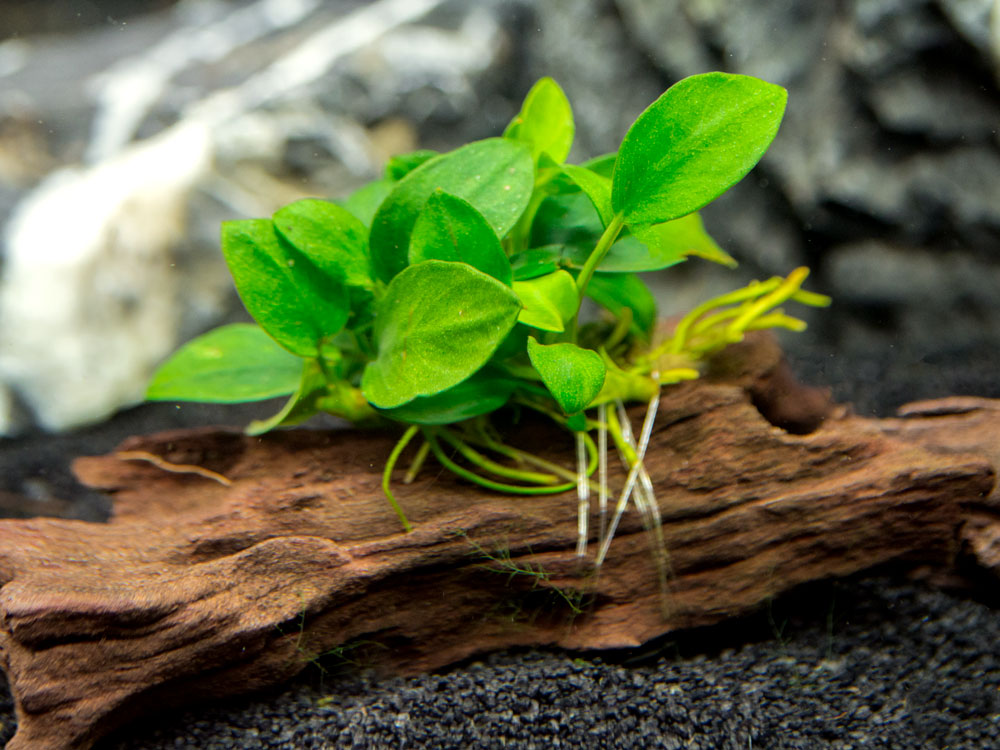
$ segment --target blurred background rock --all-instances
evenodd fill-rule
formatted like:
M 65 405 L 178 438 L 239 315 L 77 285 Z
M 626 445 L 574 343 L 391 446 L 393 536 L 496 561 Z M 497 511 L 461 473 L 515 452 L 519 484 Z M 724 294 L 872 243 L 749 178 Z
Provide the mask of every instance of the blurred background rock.
M 337 197 L 379 174 L 388 155 L 420 146 L 441 149 L 500 133 L 537 77 L 551 74 L 567 91 L 577 119 L 576 160 L 613 150 L 636 115 L 679 77 L 714 69 L 756 75 L 789 88 L 786 118 L 770 153 L 748 178 L 703 212 L 710 232 L 742 263 L 736 273 L 695 261 L 650 278 L 666 315 L 754 278 L 786 273 L 803 263 L 814 270 L 808 287 L 834 296 L 834 308 L 809 314 L 810 331 L 785 339 L 791 358 L 808 380 L 828 383 L 862 413 L 882 412 L 913 398 L 945 395 L 939 384 L 964 393 L 1000 396 L 993 363 L 1000 336 L 1000 0 L 776 0 L 748 3 L 737 0 L 470 0 L 179 0 L 6 0 L 0 16 L 0 429 L 0 475 L 6 491 L 47 503 L 74 491 L 49 465 L 66 454 L 108 450 L 122 434 L 208 421 L 238 424 L 274 405 L 243 408 L 153 405 L 134 408 L 152 371 L 178 344 L 211 327 L 244 316 L 218 251 L 218 224 L 225 219 L 264 215 L 300 196 Z M 878 404 L 865 391 L 872 382 L 893 385 Z

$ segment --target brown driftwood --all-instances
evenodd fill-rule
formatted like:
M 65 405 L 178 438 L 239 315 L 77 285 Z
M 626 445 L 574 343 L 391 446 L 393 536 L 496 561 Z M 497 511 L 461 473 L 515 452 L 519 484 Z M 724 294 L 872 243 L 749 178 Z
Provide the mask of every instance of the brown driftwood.
M 948 406 L 940 417 L 926 404 L 905 419 L 878 421 L 831 410 L 822 393 L 794 385 L 771 338 L 757 337 L 715 361 L 711 378 L 670 389 L 664 396 L 647 463 L 657 490 L 672 569 L 665 597 L 640 519 L 627 514 L 599 576 L 575 558 L 576 497 L 511 498 L 478 490 L 430 467 L 398 494 L 416 528 L 404 535 L 380 490 L 380 472 L 392 438 L 365 433 L 292 431 L 252 438 L 226 429 L 177 432 L 130 439 L 116 455 L 80 459 L 75 468 L 83 481 L 113 494 L 115 515 L 108 525 L 49 519 L 0 521 L 0 651 L 20 722 L 10 750 L 85 748 L 125 720 L 184 703 L 245 692 L 286 681 L 322 651 L 352 643 L 367 663 L 404 673 L 440 667 L 474 653 L 517 644 L 554 645 L 577 649 L 635 646 L 671 630 L 709 624 L 750 611 L 768 598 L 806 581 L 855 572 L 896 558 L 946 563 L 965 547 L 1000 573 L 996 494 L 992 495 L 1000 406 L 984 401 Z M 568 443 L 567 438 L 521 427 L 523 440 L 541 447 Z M 569 454 L 545 453 L 568 464 Z

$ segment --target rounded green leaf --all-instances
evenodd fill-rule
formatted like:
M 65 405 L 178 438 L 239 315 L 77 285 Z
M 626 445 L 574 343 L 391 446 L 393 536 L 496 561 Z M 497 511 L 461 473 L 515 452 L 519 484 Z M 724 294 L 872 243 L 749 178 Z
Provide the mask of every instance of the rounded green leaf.
M 394 408 L 419 397 L 439 393 L 463 381 L 483 366 L 515 324 L 521 305 L 513 291 L 495 279 L 462 263 L 431 260 L 407 268 L 396 276 L 388 286 L 379 306 L 374 329 L 377 357 L 366 366 L 362 379 L 362 389 L 366 398 L 378 408 Z
M 612 203 L 615 211 L 624 215 L 626 224 L 664 222 L 695 211 L 719 196 L 748 173 L 759 160 L 776 134 L 784 112 L 787 93 L 782 87 L 747 76 L 719 73 L 709 73 L 689 77 L 675 84 L 639 116 L 626 135 L 619 150 L 613 178 Z
M 561 332 L 565 329 L 565 323 L 576 314 L 579 304 L 579 296 L 575 280 L 566 270 L 560 270 L 524 281 L 514 282 L 513 287 L 523 306 L 517 318 L 518 322 L 546 331 Z
M 441 190 L 435 190 L 429 197 L 413 228 L 410 243 L 408 258 L 410 265 L 433 259 L 466 263 L 509 286 L 512 280 L 511 265 L 496 234 L 480 213 L 470 204 L 462 199 Z
M 537 161 L 542 154 L 547 154 L 555 163 L 561 163 L 567 158 L 573 143 L 575 128 L 571 106 L 561 87 L 552 78 L 544 77 L 537 82 L 527 94 L 520 111 L 504 132 L 504 137 L 527 143 L 531 147 L 533 159 Z
M 532 365 L 541 377 L 544 383 L 564 412 L 569 415 L 575 414 L 586 408 L 600 392 L 605 379 L 606 367 L 600 355 L 591 350 L 581 348 L 571 343 L 558 343 L 550 345 L 539 344 L 532 336 L 528 340 L 527 349 Z
M 221 403 L 236 403 L 262 400 L 290 394 L 297 389 L 302 375 L 303 361 L 278 345 L 258 326 L 240 323 L 220 327 L 188 342 L 179 349 L 156 372 L 147 390 L 146 399 L 156 401 L 191 401 Z
M 340 278 L 327 261 L 310 252 L 302 251 L 279 237 L 271 220 L 255 219 L 222 223 L 222 251 L 244 305 L 260 326 L 279 343 L 294 354 L 305 357 L 317 357 L 324 343 L 343 328 L 349 315 L 349 298 Z
M 369 240 L 374 269 L 378 277 L 387 282 L 407 265 L 410 237 L 415 223 L 427 200 L 435 190 L 441 189 L 470 203 L 486 220 L 499 238 L 503 238 L 515 224 L 528 205 L 534 184 L 534 166 L 530 152 L 525 145 L 509 140 L 494 138 L 475 142 L 425 162 L 401 179 L 382 203 L 373 218 Z
M 345 209 L 333 203 L 317 199 L 304 199 L 285 206 L 273 215 L 274 225 L 279 234 L 294 247 L 310 258 L 315 265 L 333 277 L 340 276 L 347 286 L 371 288 L 373 284 L 371 264 L 367 248 L 367 230 L 362 222 Z
M 505 405 L 517 387 L 516 380 L 496 374 L 490 374 L 480 371 L 455 386 L 431 396 L 418 397 L 398 407 L 380 411 L 383 415 L 399 421 L 418 424 L 449 424 L 492 412 Z

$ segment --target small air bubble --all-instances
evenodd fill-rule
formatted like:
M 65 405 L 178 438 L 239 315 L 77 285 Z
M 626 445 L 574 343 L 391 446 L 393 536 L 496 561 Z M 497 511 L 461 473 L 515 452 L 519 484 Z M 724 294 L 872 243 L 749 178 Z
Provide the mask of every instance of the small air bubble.
M 288 267 L 294 267 L 295 263 L 294 259 L 289 259 L 287 262 Z

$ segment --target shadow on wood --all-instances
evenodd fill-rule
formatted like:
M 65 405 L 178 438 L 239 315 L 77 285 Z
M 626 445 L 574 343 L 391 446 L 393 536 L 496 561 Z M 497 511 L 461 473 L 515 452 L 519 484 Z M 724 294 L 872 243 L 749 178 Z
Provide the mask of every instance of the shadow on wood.
M 647 463 L 658 497 L 673 572 L 665 595 L 638 515 L 627 513 L 599 576 L 576 558 L 576 496 L 507 497 L 482 491 L 430 466 L 398 495 L 416 529 L 405 535 L 380 490 L 381 470 L 394 438 L 372 433 L 292 431 L 251 438 L 235 431 L 208 429 L 131 438 L 113 455 L 78 459 L 75 468 L 83 482 L 113 494 L 114 516 L 109 524 L 39 519 L 0 521 L 0 649 L 20 722 L 10 750 L 86 748 L 128 719 L 186 703 L 243 693 L 282 682 L 296 674 L 316 655 L 345 644 L 364 642 L 370 665 L 401 673 L 433 669 L 489 649 L 526 644 L 591 649 L 630 647 L 675 629 L 704 625 L 742 614 L 799 583 L 852 573 L 897 558 L 942 563 L 968 550 L 996 573 L 1000 560 L 993 485 L 1000 407 L 984 400 L 924 404 L 898 420 L 864 420 L 828 403 L 824 392 L 795 385 L 772 338 L 760 335 L 724 352 L 705 379 L 665 390 Z M 547 457 L 570 464 L 571 438 L 525 424 L 517 439 L 542 448 Z

